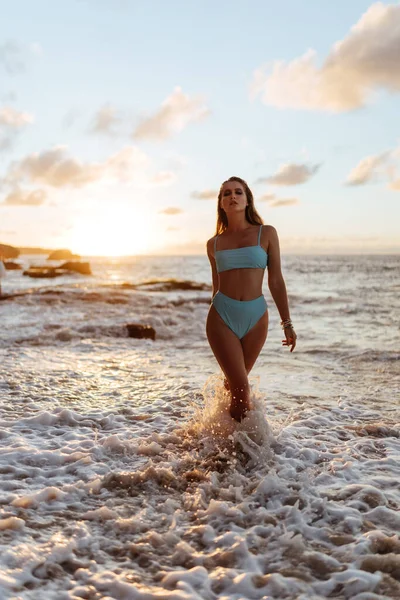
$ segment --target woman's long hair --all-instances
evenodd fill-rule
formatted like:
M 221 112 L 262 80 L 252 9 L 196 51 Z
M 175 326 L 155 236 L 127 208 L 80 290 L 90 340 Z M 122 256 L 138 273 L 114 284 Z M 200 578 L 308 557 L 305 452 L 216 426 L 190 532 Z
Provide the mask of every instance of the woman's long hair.
M 239 177 L 232 176 L 221 184 L 218 197 L 216 235 L 220 234 L 227 229 L 228 223 L 227 215 L 221 206 L 222 190 L 224 184 L 231 181 L 236 181 L 242 184 L 242 185 L 245 190 L 247 201 L 247 205 L 245 211 L 246 220 L 251 224 L 256 225 L 262 225 L 264 224 L 262 219 L 255 208 L 253 195 L 246 181 Z

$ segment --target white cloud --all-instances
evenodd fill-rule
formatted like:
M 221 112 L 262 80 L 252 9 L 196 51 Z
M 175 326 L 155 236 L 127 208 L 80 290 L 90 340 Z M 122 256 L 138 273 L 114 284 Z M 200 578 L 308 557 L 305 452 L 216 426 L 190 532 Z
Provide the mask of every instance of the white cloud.
M 278 170 L 274 175 L 257 179 L 256 183 L 268 183 L 274 185 L 290 186 L 302 184 L 309 180 L 317 171 L 321 165 L 312 165 L 308 166 L 304 164 L 289 163 L 280 166 Z
M 217 199 L 218 195 L 218 190 L 207 189 L 206 190 L 198 191 L 194 191 L 190 194 L 192 198 L 202 200 Z
M 205 106 L 203 98 L 197 96 L 192 98 L 182 92 L 181 87 L 176 87 L 172 93 L 163 102 L 160 108 L 154 116 L 143 119 L 134 132 L 133 137 L 136 139 L 145 139 L 164 140 L 181 131 L 190 123 L 202 120 L 210 114 L 210 110 Z
M 366 11 L 344 39 L 334 44 L 321 67 L 316 64 L 316 52 L 311 50 L 289 62 L 276 60 L 271 69 L 263 66 L 255 71 L 251 91 L 253 96 L 261 93 L 264 103 L 286 108 L 315 109 L 336 112 L 344 112 L 364 106 L 372 94 L 378 90 L 384 89 L 390 92 L 400 92 L 400 71 L 399 67 L 400 45 L 400 4 L 386 5 L 378 1 Z
M 183 213 L 183 209 L 182 209 L 178 207 L 168 207 L 164 209 L 159 211 L 162 214 L 171 215 L 175 215 Z

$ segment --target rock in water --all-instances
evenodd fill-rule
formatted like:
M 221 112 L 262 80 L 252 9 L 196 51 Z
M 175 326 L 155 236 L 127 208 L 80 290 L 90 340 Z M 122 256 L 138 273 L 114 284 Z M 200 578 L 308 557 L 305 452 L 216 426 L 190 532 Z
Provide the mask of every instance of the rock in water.
M 52 251 L 48 257 L 48 260 L 65 260 L 76 259 L 80 259 L 80 256 L 72 253 L 70 250 L 66 249 L 59 249 L 59 250 Z
M 22 270 L 23 268 L 21 264 L 11 261 L 4 261 L 4 265 L 6 270 Z
M 53 278 L 65 274 L 65 271 L 61 271 L 55 268 L 51 267 L 31 267 L 26 270 L 22 272 L 24 276 L 28 276 L 34 278 Z
M 128 336 L 134 338 L 138 338 L 140 339 L 147 338 L 155 340 L 156 333 L 154 328 L 149 325 L 137 324 L 128 324 L 126 325 L 128 332 Z
M 64 263 L 58 268 L 62 269 L 66 269 L 65 270 L 77 272 L 84 275 L 90 275 L 92 274 L 89 262 L 78 262 L 68 261 Z

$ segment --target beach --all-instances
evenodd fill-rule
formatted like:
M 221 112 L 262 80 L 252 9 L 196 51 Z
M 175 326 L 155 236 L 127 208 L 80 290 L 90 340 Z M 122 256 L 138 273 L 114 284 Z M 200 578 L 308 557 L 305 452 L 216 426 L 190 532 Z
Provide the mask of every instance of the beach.
M 206 256 L 109 258 L 90 258 L 93 276 L 67 275 L 51 281 L 25 278 L 19 271 L 9 271 L 2 283 L 3 294 L 13 296 L 0 302 L 0 598 L 34 599 L 239 600 L 349 598 L 356 600 L 400 598 L 400 441 L 398 316 L 400 305 L 400 266 L 398 255 L 282 256 L 282 267 L 298 342 L 293 354 L 281 345 L 280 318 L 265 281 L 263 290 L 270 310 L 269 337 L 251 375 L 254 411 L 238 426 L 230 418 L 222 378 L 205 336 L 205 322 L 211 296 L 211 276 Z M 127 338 L 127 323 L 144 323 L 156 329 L 156 340 Z

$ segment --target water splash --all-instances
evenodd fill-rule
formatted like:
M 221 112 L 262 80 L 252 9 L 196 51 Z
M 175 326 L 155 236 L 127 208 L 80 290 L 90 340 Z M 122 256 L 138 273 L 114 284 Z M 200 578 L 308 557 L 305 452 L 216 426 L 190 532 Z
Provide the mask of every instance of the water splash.
M 239 423 L 231 417 L 229 409 L 231 400 L 229 391 L 225 389 L 223 374 L 214 374 L 207 379 L 202 391 L 202 404 L 194 406 L 194 416 L 190 424 L 191 430 L 200 436 L 212 438 L 213 442 L 223 446 L 230 447 L 238 453 L 246 456 L 247 467 L 254 466 L 272 458 L 273 453 L 271 448 L 275 440 L 272 429 L 265 416 L 266 412 L 265 398 L 258 388 L 258 380 L 252 382 L 250 401 L 251 408 L 244 419 Z

